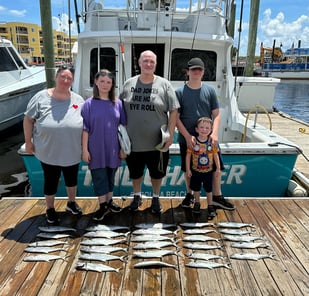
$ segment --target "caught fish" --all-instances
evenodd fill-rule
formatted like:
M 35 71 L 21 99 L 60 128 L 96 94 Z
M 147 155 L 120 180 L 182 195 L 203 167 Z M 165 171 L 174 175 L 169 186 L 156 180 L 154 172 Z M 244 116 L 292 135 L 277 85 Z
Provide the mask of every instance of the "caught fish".
M 222 246 L 220 245 L 210 245 L 202 243 L 185 243 L 184 242 L 183 247 L 195 250 L 205 250 L 218 249 L 222 249 Z
M 174 243 L 170 241 L 149 241 L 147 242 L 141 243 L 134 246 L 133 245 L 133 249 L 137 250 L 140 249 L 144 249 L 142 250 L 149 249 L 160 249 L 166 247 L 172 246 L 176 247 L 178 246 Z
M 127 230 L 131 229 L 127 226 L 115 225 L 107 225 L 97 224 L 99 225 L 94 225 L 86 228 L 86 231 L 110 231 L 123 230 Z
M 70 256 L 65 256 L 63 257 L 58 255 L 46 254 L 41 254 L 39 255 L 27 256 L 23 258 L 23 261 L 30 262 L 42 261 L 47 262 L 55 260 L 60 260 L 58 259 L 64 260 Z
M 192 261 L 194 262 L 190 262 L 186 264 L 185 265 L 185 266 L 193 268 L 202 268 L 211 269 L 223 267 L 226 268 L 231 269 L 231 268 L 230 264 L 219 263 L 215 262 L 199 261 Z
M 134 242 L 139 242 L 156 241 L 165 241 L 163 240 L 175 241 L 171 238 L 166 236 L 158 235 L 153 234 L 155 235 L 148 234 L 150 235 L 137 235 L 131 238 L 131 241 Z
M 118 272 L 123 268 L 114 268 L 110 266 L 102 264 L 96 263 L 84 262 L 80 262 L 79 260 L 76 265 L 76 269 L 81 270 L 93 271 L 100 272 Z
M 262 259 L 271 258 L 269 259 L 274 259 L 275 255 L 276 254 L 269 254 L 251 253 L 235 253 L 230 256 L 230 258 L 234 259 L 245 260 L 252 260 L 256 261 Z
M 30 243 L 29 244 L 28 246 L 31 247 L 50 247 L 63 244 L 68 244 L 68 242 L 54 239 L 55 240 L 46 240 L 38 241 Z
M 173 268 L 177 270 L 178 270 L 178 266 L 173 264 L 171 264 L 161 261 L 143 261 L 134 265 L 134 268 L 149 268 L 164 267 L 168 267 Z
M 84 234 L 85 237 L 94 238 L 112 238 L 122 236 L 127 236 L 131 233 L 129 232 L 124 233 L 113 231 L 92 231 Z
M 229 229 L 224 228 L 222 229 L 220 229 L 220 233 L 224 234 L 233 235 L 242 235 L 251 234 L 255 231 L 249 230 L 243 230 L 228 228 Z
M 38 227 L 40 231 L 45 232 L 77 232 L 77 230 L 73 228 L 69 227 L 61 226 L 40 226 Z
M 132 233 L 132 234 L 137 235 L 145 235 L 149 234 L 164 235 L 172 235 L 170 234 L 176 235 L 177 231 L 173 231 L 161 228 L 139 228 L 141 229 L 134 230 Z
M 212 237 L 204 235 L 188 235 L 182 238 L 183 241 L 189 241 L 194 242 L 201 241 L 199 242 L 214 241 L 219 242 L 219 239 Z
M 25 248 L 25 250 L 23 251 L 30 253 L 43 253 L 47 254 L 53 252 L 60 251 L 64 251 L 67 249 L 63 248 L 59 248 L 47 247 L 49 246 L 45 247 L 40 247 L 34 246 L 36 247 L 29 247 Z
M 121 243 L 125 243 L 128 241 L 125 239 L 117 239 L 99 238 L 94 238 L 92 239 L 88 239 L 81 241 L 80 245 L 97 246 L 104 245 L 106 246 L 113 245 Z
M 185 229 L 183 232 L 183 234 L 187 234 L 191 235 L 196 234 L 206 234 L 214 232 L 215 233 L 219 233 L 216 230 L 212 229 L 206 229 L 195 228 L 191 229 Z
M 80 251 L 88 253 L 103 253 L 108 254 L 116 252 L 118 252 L 122 251 L 127 252 L 127 250 L 126 248 L 111 246 L 106 246 L 102 245 L 104 246 L 82 246 L 80 247 Z
M 54 239 L 58 239 L 70 237 L 70 234 L 62 233 L 56 233 L 46 232 L 42 232 L 38 234 L 37 233 L 36 237 L 41 238 Z
M 107 262 L 108 261 L 117 260 L 124 261 L 124 257 L 126 256 L 118 256 L 102 253 L 83 253 L 79 255 L 79 259 L 87 260 L 91 260 Z
M 250 223 L 231 222 L 220 222 L 216 225 L 219 227 L 224 228 L 237 228 L 248 227 L 255 228 L 255 225 Z
M 202 222 L 204 223 L 198 222 L 187 222 L 183 223 L 180 223 L 180 226 L 188 228 L 200 228 L 210 226 L 214 226 L 214 224 L 210 222 Z
M 172 228 L 177 226 L 175 224 L 159 223 L 141 223 L 136 225 L 135 224 L 135 228 L 160 228 L 158 229 L 167 228 Z
M 262 240 L 265 238 L 261 237 L 246 235 L 224 235 L 224 239 L 227 240 L 237 242 L 251 242 L 257 240 Z
M 206 253 L 200 253 L 196 252 L 196 253 L 189 252 L 185 254 L 187 257 L 195 260 L 207 260 L 205 261 L 216 259 L 224 259 L 224 257 L 219 255 L 212 254 Z
M 178 256 L 177 252 L 172 250 L 156 250 L 152 251 L 149 251 L 133 252 L 133 256 L 135 257 L 144 258 L 161 258 L 168 255 L 174 255 Z
M 264 242 L 240 242 L 238 243 L 233 243 L 232 242 L 231 247 L 235 248 L 246 249 L 265 248 L 270 248 L 270 245 L 268 243 Z

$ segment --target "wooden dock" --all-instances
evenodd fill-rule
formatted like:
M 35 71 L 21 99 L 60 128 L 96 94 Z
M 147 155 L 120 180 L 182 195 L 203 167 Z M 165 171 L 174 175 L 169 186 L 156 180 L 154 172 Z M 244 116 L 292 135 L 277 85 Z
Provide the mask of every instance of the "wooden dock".
M 206 252 L 227 257 L 216 261 L 230 264 L 231 270 L 223 267 L 213 269 L 191 268 L 184 265 L 193 260 L 186 257 L 187 250 L 183 244 L 183 228 L 179 228 L 175 240 L 179 249 L 178 256 L 172 255 L 165 256 L 160 260 L 173 264 L 176 268 L 161 267 L 142 269 L 133 268 L 135 264 L 144 260 L 132 256 L 134 243 L 130 232 L 127 242 L 118 246 L 127 247 L 127 257 L 125 261 L 111 261 L 107 264 L 115 268 L 121 268 L 120 272 L 101 272 L 77 270 L 76 268 L 81 246 L 87 226 L 93 225 L 92 214 L 97 208 L 97 199 L 79 199 L 78 201 L 84 212 L 83 217 L 77 218 L 65 213 L 66 199 L 56 199 L 56 209 L 61 215 L 61 226 L 75 227 L 77 234 L 67 240 L 69 244 L 65 246 L 66 250 L 53 253 L 68 257 L 64 260 L 58 260 L 50 262 L 26 262 L 22 259 L 30 254 L 24 251 L 29 243 L 39 240 L 36 236 L 40 231 L 38 226 L 45 226 L 45 199 L 5 198 L 0 201 L 0 226 L 1 230 L 0 247 L 0 295 L 64 295 L 72 296 L 79 295 L 173 295 L 177 296 L 198 295 L 273 295 L 309 295 L 309 205 L 308 198 L 290 199 L 286 198 L 262 199 L 237 199 L 231 201 L 237 206 L 235 211 L 217 210 L 217 217 L 212 221 L 215 225 L 204 228 L 219 231 L 208 234 L 219 239 L 223 246 L 222 249 L 211 250 Z M 181 199 L 169 199 L 161 198 L 163 212 L 160 217 L 151 214 L 149 208 L 151 200 L 145 199 L 140 211 L 133 214 L 127 209 L 132 199 L 118 199 L 114 201 L 125 208 L 118 214 L 109 213 L 101 223 L 112 225 L 127 225 L 132 231 L 137 223 L 171 223 L 179 226 L 181 222 L 206 222 L 206 200 L 202 199 L 202 212 L 200 216 L 194 216 L 190 210 L 181 208 Z M 260 236 L 270 244 L 270 248 L 249 250 L 232 248 L 230 241 L 224 240 L 216 224 L 223 221 L 234 221 L 254 224 L 256 232 L 251 235 Z M 275 253 L 275 259 L 264 259 L 256 261 L 231 259 L 231 255 L 236 252 Z M 211 241 L 207 244 L 217 244 Z M 118 255 L 125 255 L 121 251 Z

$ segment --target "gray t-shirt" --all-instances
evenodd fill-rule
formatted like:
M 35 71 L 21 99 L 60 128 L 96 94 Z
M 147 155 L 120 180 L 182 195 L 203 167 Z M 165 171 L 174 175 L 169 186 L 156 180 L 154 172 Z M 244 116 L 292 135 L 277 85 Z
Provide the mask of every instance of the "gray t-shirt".
M 68 166 L 76 164 L 81 161 L 81 138 L 83 126 L 83 120 L 81 116 L 81 108 L 85 100 L 78 94 L 71 92 L 71 98 L 64 100 L 58 100 L 53 98 L 49 95 L 47 90 L 43 90 L 39 92 L 29 101 L 25 115 L 35 120 L 33 132 L 33 140 L 35 152 L 35 156 L 42 162 L 53 165 Z
M 168 113 L 179 108 L 179 104 L 174 90 L 169 81 L 159 76 L 155 76 L 154 81 L 148 84 L 143 84 L 140 80 L 138 75 L 129 79 L 125 83 L 120 97 L 123 101 L 127 115 L 127 126 L 128 134 L 131 140 L 132 147 L 132 151 L 137 152 L 157 150 L 155 148 L 161 141 L 161 134 L 160 130 L 161 126 L 168 123 Z

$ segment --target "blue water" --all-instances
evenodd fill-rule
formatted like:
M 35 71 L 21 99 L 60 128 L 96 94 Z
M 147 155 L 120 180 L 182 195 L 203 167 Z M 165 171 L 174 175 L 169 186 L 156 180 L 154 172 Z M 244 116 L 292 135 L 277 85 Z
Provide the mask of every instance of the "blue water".
M 308 81 L 282 81 L 277 85 L 275 93 L 275 97 L 274 106 L 276 109 L 293 117 L 301 120 L 309 124 L 309 78 Z

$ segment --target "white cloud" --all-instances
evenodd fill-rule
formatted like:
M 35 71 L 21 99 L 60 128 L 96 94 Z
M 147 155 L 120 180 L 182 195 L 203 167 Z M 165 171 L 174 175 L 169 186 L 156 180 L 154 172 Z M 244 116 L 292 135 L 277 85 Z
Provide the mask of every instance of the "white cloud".
M 23 17 L 25 16 L 27 11 L 25 10 L 8 10 L 8 12 L 9 14 L 14 16 Z

